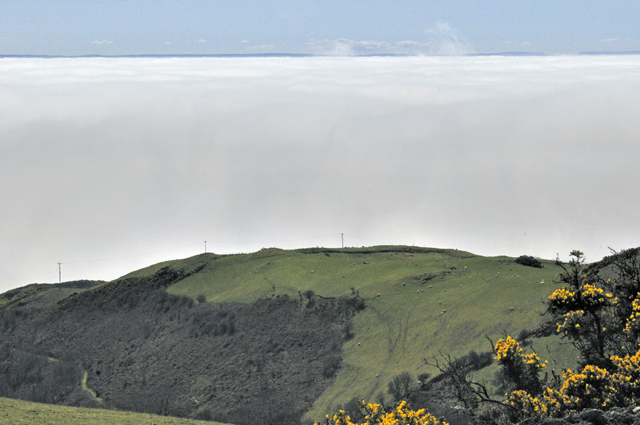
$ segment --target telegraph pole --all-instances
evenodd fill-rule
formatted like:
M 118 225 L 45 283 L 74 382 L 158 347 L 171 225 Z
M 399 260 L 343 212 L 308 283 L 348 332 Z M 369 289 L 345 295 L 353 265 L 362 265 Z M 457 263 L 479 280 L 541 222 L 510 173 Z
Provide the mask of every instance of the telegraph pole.
M 342 244 L 342 248 L 344 248 L 344 235 L 345 234 L 341 233 Z
M 61 283 L 61 264 L 60 262 L 56 263 L 58 264 L 59 272 L 59 283 Z
M 204 252 L 207 253 L 207 245 L 206 247 L 207 242 L 205 239 L 204 244 Z

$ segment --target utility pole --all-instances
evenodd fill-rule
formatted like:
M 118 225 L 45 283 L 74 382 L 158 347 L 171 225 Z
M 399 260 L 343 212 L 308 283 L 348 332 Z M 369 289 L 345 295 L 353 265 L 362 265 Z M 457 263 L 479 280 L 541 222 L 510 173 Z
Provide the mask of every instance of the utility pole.
M 344 235 L 345 234 L 341 233 L 342 244 L 342 248 L 344 248 Z
M 60 262 L 56 263 L 58 264 L 59 272 L 59 283 L 61 283 L 61 264 Z
M 207 242 L 205 239 L 204 244 L 204 252 L 207 253 L 207 245 L 206 247 Z

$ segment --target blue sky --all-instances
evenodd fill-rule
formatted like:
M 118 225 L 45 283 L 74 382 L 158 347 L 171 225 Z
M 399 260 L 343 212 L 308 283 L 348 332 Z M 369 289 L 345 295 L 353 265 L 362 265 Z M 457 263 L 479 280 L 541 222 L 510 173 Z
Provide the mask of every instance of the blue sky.
M 504 0 L 482 1 L 333 1 L 283 0 L 261 1 L 231 0 L 205 1 L 190 0 L 174 1 L 56 1 L 2 0 L 0 4 L 0 54 L 66 55 L 270 53 L 309 53 L 326 54 L 403 53 L 413 54 L 490 53 L 512 51 L 570 54 L 586 51 L 640 51 L 640 1 L 534 0 L 516 1 Z

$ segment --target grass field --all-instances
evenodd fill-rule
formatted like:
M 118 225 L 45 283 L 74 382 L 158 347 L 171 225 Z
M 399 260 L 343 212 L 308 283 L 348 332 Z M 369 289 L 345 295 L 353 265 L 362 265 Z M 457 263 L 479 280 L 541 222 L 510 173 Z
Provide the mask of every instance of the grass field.
M 0 425 L 31 425 L 35 424 L 42 425 L 102 425 L 106 424 L 115 425 L 191 425 L 202 424 L 225 425 L 215 422 L 208 422 L 145 414 L 98 409 L 94 409 L 60 406 L 28 402 L 19 400 L 0 398 Z
M 278 249 L 265 249 L 252 254 L 221 256 L 204 254 L 183 260 L 162 263 L 130 274 L 139 276 L 152 273 L 164 266 L 188 271 L 205 264 L 202 270 L 170 287 L 169 292 L 194 297 L 204 294 L 210 302 L 237 301 L 245 302 L 286 293 L 297 298 L 299 293 L 310 289 L 322 296 L 349 295 L 354 287 L 367 301 L 367 308 L 355 318 L 355 338 L 343 346 L 343 366 L 334 383 L 315 403 L 305 418 L 318 419 L 354 397 L 371 400 L 380 392 L 385 392 L 387 384 L 395 375 L 407 370 L 415 376 L 422 372 L 437 373 L 435 369 L 426 365 L 424 359 L 443 353 L 459 356 L 471 351 L 488 351 L 490 347 L 485 334 L 495 341 L 506 334 L 517 335 L 523 329 L 529 329 L 540 323 L 546 298 L 555 288 L 554 279 L 561 270 L 553 261 L 542 261 L 544 269 L 521 266 L 508 257 L 480 257 L 464 251 L 400 247 L 375 247 L 358 249 L 316 249 L 287 251 Z M 551 336 L 533 344 L 544 360 L 547 347 L 560 367 L 575 365 L 576 354 L 572 347 Z M 490 379 L 491 369 L 478 375 Z

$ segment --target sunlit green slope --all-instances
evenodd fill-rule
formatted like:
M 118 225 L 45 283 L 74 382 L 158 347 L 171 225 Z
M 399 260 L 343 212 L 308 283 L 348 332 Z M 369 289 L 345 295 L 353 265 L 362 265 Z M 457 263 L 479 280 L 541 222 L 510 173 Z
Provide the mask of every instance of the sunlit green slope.
M 0 398 L 0 425 L 25 425 L 29 424 L 48 425 L 101 425 L 105 424 L 118 425 L 194 425 L 201 424 L 213 425 L 225 425 L 220 423 L 199 421 L 147 414 L 98 409 L 81 408 L 35 403 L 19 400 Z
M 369 399 L 386 390 L 387 383 L 398 373 L 408 371 L 415 375 L 422 372 L 437 373 L 423 361 L 440 353 L 463 355 L 471 350 L 486 351 L 491 349 L 485 335 L 495 340 L 507 333 L 516 335 L 524 328 L 530 329 L 541 322 L 545 299 L 555 288 L 554 279 L 561 269 L 551 261 L 541 261 L 545 267 L 541 269 L 517 265 L 511 257 L 481 257 L 464 251 L 402 247 L 374 247 L 358 249 L 313 249 L 288 251 L 276 249 L 265 249 L 253 254 L 221 256 L 207 254 L 149 267 L 131 274 L 137 276 L 151 273 L 163 266 L 187 270 L 201 270 L 169 288 L 169 292 L 195 297 L 203 293 L 210 302 L 235 301 L 251 301 L 261 297 L 284 294 L 297 297 L 309 289 L 324 297 L 345 295 L 356 289 L 367 301 L 367 309 L 355 318 L 355 338 L 344 344 L 343 366 L 334 383 L 317 401 L 307 417 L 318 418 L 354 397 Z M 536 347 L 544 359 L 547 347 L 562 364 L 573 363 L 575 354 L 572 348 L 553 337 Z

